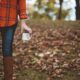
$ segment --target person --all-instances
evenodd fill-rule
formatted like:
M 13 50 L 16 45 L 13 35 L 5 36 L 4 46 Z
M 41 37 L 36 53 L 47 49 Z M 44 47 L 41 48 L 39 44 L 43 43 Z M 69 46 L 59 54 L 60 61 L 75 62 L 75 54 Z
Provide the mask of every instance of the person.
M 26 0 L 0 0 L 0 30 L 2 38 L 2 47 L 3 59 L 4 73 L 4 80 L 14 80 L 12 79 L 13 75 L 13 51 L 12 44 L 14 40 L 14 34 L 17 27 L 17 25 L 20 18 L 21 22 L 21 27 L 23 27 L 23 29 L 28 30 L 30 34 L 31 33 L 32 33 L 31 27 L 30 29 L 26 24 L 25 19 L 28 19 L 27 10 L 26 11 L 27 7 L 26 8 L 27 4 L 26 6 Z M 25 24 L 25 27 L 22 26 Z

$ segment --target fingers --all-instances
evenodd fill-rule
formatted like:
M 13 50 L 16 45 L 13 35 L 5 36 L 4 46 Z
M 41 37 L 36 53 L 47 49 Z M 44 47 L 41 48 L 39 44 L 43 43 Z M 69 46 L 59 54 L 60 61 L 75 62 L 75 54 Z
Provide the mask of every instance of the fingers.
M 29 26 L 28 27 L 24 21 L 22 24 L 21 22 L 21 34 L 22 32 L 23 34 L 24 30 L 29 33 L 32 34 L 32 30 Z
M 25 32 L 24 31 L 23 27 L 21 27 L 21 33 Z

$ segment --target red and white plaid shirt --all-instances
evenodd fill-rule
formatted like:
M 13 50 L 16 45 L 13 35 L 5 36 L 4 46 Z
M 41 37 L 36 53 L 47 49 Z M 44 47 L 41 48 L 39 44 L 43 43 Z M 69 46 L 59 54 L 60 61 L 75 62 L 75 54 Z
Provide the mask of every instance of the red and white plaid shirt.
M 13 25 L 17 22 L 18 18 L 18 14 L 20 18 L 21 19 L 27 19 L 27 16 L 28 18 L 26 11 L 27 13 L 26 6 L 26 0 L 0 0 L 0 27 L 12 26 Z

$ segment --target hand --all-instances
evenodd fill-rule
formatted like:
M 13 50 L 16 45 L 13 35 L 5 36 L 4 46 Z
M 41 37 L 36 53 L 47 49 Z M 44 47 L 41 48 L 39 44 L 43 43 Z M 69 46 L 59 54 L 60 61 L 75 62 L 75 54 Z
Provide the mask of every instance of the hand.
M 25 21 L 21 21 L 21 32 L 22 34 L 24 29 L 25 30 L 31 34 L 32 34 L 32 29 L 29 27 L 27 25 Z

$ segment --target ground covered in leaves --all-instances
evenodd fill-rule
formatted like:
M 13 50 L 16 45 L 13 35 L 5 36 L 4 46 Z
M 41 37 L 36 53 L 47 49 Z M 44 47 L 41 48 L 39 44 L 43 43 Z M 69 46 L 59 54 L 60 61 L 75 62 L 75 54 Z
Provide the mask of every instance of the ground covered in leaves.
M 20 28 L 19 24 L 15 33 L 15 34 L 13 46 L 14 52 L 13 54 L 14 58 L 14 79 L 17 80 L 79 80 L 80 78 L 80 21 L 73 22 L 57 21 L 51 22 L 53 21 L 35 20 L 26 21 L 28 22 L 26 23 L 31 27 L 33 31 L 32 38 L 29 42 L 23 42 L 21 39 Z M 2 53 L 0 50 L 0 78 L 4 77 L 3 76 L 3 68 L 2 57 Z

